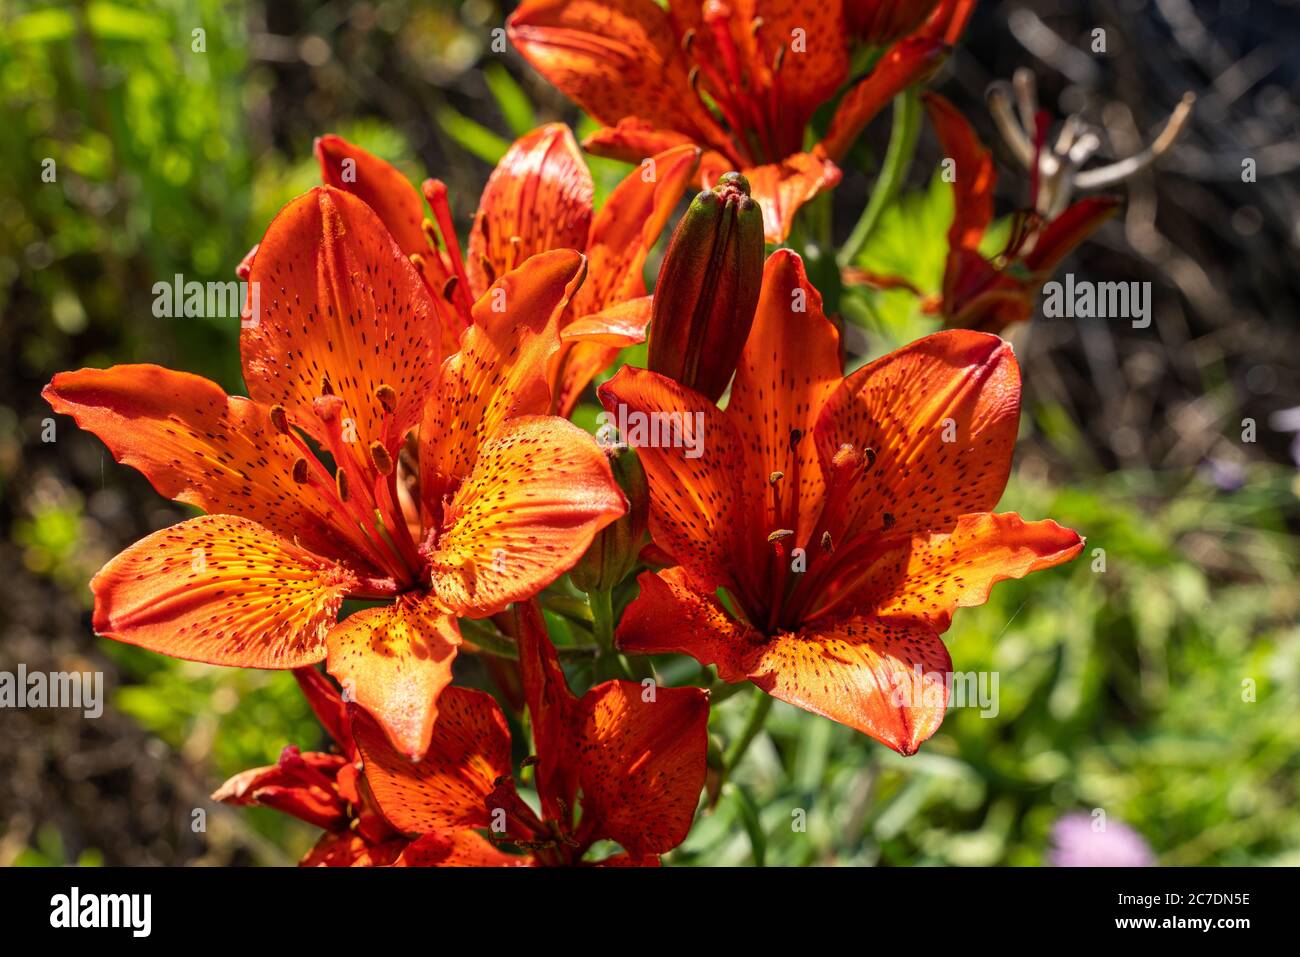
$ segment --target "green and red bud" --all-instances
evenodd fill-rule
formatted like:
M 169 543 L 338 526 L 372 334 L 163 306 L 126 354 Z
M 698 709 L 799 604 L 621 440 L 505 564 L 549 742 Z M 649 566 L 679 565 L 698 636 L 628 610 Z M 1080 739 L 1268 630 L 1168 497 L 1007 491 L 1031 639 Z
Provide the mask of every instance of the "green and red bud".
M 743 175 L 733 172 L 722 175 L 713 189 L 698 193 L 672 236 L 654 293 L 649 338 L 649 370 L 668 376 L 716 401 L 729 384 L 752 324 L 761 285 L 764 260 L 764 233 L 762 211 L 749 192 L 749 184 Z
M 612 475 L 628 499 L 628 510 L 623 516 L 599 532 L 583 557 L 570 572 L 573 583 L 584 592 L 610 591 L 635 570 L 647 530 L 649 504 L 647 478 L 636 453 L 627 448 L 610 460 Z

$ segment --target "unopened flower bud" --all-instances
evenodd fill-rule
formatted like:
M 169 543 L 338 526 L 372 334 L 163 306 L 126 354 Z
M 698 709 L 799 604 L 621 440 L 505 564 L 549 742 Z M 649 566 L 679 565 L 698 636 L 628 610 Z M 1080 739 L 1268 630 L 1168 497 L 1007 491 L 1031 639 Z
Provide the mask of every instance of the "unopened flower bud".
M 649 336 L 649 370 L 665 375 L 716 401 L 728 386 L 752 324 L 762 280 L 764 257 L 764 229 L 761 209 L 750 195 L 748 182 L 740 173 L 726 173 L 711 190 L 698 193 L 673 234 L 655 287 Z

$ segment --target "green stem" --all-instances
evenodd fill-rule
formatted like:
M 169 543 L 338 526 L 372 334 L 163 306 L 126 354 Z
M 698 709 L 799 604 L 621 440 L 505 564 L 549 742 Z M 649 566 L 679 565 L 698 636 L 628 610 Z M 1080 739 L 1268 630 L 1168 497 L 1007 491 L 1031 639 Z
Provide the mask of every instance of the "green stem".
M 837 258 L 838 265 L 843 268 L 851 264 L 865 245 L 885 208 L 893 198 L 906 175 L 911 163 L 920 127 L 921 112 L 919 95 L 916 88 L 912 87 L 896 95 L 893 106 L 893 124 L 885 158 L 868 203 Z
M 724 756 L 724 778 L 734 770 L 744 756 L 753 740 L 763 728 L 773 703 L 773 697 L 755 688 L 756 697 L 751 706 L 751 710 L 741 735 L 731 743 Z
M 592 615 L 592 629 L 596 643 L 600 650 L 598 658 L 610 662 L 620 676 L 628 680 L 635 680 L 635 676 L 627 661 L 614 647 L 613 641 L 615 626 L 612 597 L 612 590 L 596 589 L 588 594 L 588 600 Z

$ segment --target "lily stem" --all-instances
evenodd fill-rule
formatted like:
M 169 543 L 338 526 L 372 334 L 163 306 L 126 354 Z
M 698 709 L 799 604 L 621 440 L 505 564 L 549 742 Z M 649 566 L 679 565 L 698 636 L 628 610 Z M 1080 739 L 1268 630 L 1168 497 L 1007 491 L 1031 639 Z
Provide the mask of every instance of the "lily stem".
M 607 589 L 596 589 L 587 594 L 592 617 L 592 630 L 597 645 L 600 649 L 599 657 L 607 658 L 625 679 L 633 680 L 634 676 L 628 663 L 614 647 L 613 643 L 615 626 L 612 597 L 612 591 Z
M 742 732 L 730 745 L 724 755 L 724 765 L 723 772 L 724 778 L 730 775 L 743 758 L 752 742 L 764 726 L 774 699 L 769 695 L 755 688 L 751 709 Z
M 894 196 L 910 168 L 920 127 L 921 112 L 919 94 L 914 86 L 894 97 L 891 135 L 882 167 L 866 206 L 837 257 L 839 268 L 845 268 L 853 262 L 872 234 L 882 213 Z

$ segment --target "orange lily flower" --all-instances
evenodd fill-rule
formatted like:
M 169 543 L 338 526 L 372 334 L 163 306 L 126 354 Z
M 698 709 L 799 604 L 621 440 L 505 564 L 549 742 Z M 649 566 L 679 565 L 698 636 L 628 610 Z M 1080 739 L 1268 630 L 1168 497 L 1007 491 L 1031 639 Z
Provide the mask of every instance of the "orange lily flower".
M 725 410 L 662 375 L 626 367 L 599 390 L 605 407 L 617 421 L 701 423 L 686 442 L 637 446 L 650 486 L 652 536 L 677 565 L 639 576 L 640 591 L 615 633 L 618 647 L 635 654 L 686 652 L 730 682 L 748 680 L 775 697 L 858 729 L 904 754 L 910 754 L 940 726 L 946 707 L 950 657 L 941 638 L 956 607 L 981 604 L 995 582 L 1068 561 L 1083 548 L 1079 535 L 1050 521 L 1025 522 L 1015 513 L 992 513 L 1008 479 L 1019 413 L 1019 370 L 1009 345 L 994 336 L 962 330 L 942 332 L 920 340 L 842 377 L 838 337 L 797 255 L 780 249 L 767 260 L 757 312 Z
M 1089 197 L 1076 202 L 1048 221 L 1034 213 L 1020 213 L 1007 248 L 993 263 L 981 256 L 979 245 L 993 217 L 993 195 L 996 179 L 991 153 L 979 141 L 967 121 L 950 102 L 936 94 L 926 94 L 925 103 L 945 155 L 955 161 L 954 218 L 948 234 L 949 248 L 940 303 L 928 306 L 942 311 L 947 326 L 999 333 L 1011 324 L 1029 319 L 1039 291 L 1065 256 L 1116 211 L 1119 202 L 1112 197 Z
M 360 783 L 361 764 L 351 732 L 346 705 L 333 685 L 313 667 L 293 672 L 314 711 L 341 753 L 301 752 L 295 747 L 286 747 L 276 765 L 244 771 L 232 777 L 212 795 L 213 799 L 233 805 L 271 807 L 326 831 L 300 862 L 300 866 L 384 866 L 392 863 L 409 842 L 389 825 Z
M 439 364 L 440 321 L 435 301 L 371 208 L 351 194 L 324 186 L 289 203 L 272 222 L 249 267 L 250 289 L 261 290 L 261 312 L 241 330 L 241 355 L 250 398 L 232 397 L 210 380 L 148 364 L 59 373 L 43 392 L 52 407 L 100 436 L 117 460 L 141 470 L 159 492 L 209 513 L 148 536 L 111 560 L 93 579 L 96 633 L 179 658 L 240 667 L 300 668 L 320 661 L 383 726 L 401 752 L 414 756 L 424 753 L 460 641 L 456 616 L 487 617 L 539 591 L 577 562 L 599 530 L 625 512 L 625 502 L 594 439 L 565 420 L 549 417 L 546 366 L 559 344 L 557 322 L 585 274 L 585 259 L 573 250 L 544 253 L 498 278 L 474 308 L 458 352 Z M 344 598 L 392 601 L 336 620 Z M 419 475 L 410 475 L 407 436 L 419 427 Z M 307 440 L 330 455 L 333 473 Z
M 652 0 L 525 0 L 506 22 L 509 38 L 540 73 L 605 126 L 583 144 L 592 152 L 636 162 L 672 146 L 691 142 L 705 150 L 700 169 L 701 186 L 710 189 L 724 172 L 741 170 L 763 210 L 768 242 L 784 242 L 798 208 L 842 178 L 838 164 L 860 132 L 895 94 L 919 81 L 935 68 L 944 50 L 942 29 L 919 31 L 886 50 L 872 71 L 842 96 L 823 141 L 805 151 L 805 131 L 816 109 L 832 99 L 850 77 L 850 33 L 843 0 L 796 2 L 789 0 L 671 0 L 666 9 Z
M 537 253 L 566 248 L 585 253 L 589 263 L 588 279 L 574 296 L 560 320 L 562 344 L 550 360 L 549 374 L 554 414 L 567 417 L 590 380 L 613 362 L 621 348 L 644 341 L 651 306 L 643 275 L 646 260 L 697 168 L 700 152 L 688 143 L 663 150 L 617 185 L 598 212 L 593 212 L 591 174 L 567 126 L 550 123 L 517 139 L 494 170 L 483 193 L 470 235 L 466 257 L 462 255 L 448 204 L 446 186 L 436 179 L 427 180 L 422 188 L 435 220 L 425 220 L 422 198 L 400 172 L 386 162 L 333 134 L 317 140 L 316 151 L 325 183 L 357 194 L 374 208 L 437 297 L 451 303 L 463 326 L 470 323 L 469 304 L 483 295 L 493 281 Z
M 614 840 L 624 852 L 599 862 L 604 865 L 652 865 L 687 836 L 706 774 L 708 694 L 698 687 L 664 688 L 615 679 L 596 685 L 579 699 L 569 688 L 535 601 L 515 606 L 514 620 L 526 701 L 531 717 L 536 749 L 535 778 L 540 801 L 540 815 L 519 797 L 511 776 L 511 740 L 505 719 L 495 700 L 484 692 L 453 687 L 444 692 L 443 712 L 424 760 L 415 765 L 394 751 L 371 720 L 358 712 L 353 727 L 374 801 L 397 830 L 416 838 L 397 860 L 398 865 L 577 865 L 596 841 Z M 528 855 L 507 854 L 496 843 L 514 844 Z

